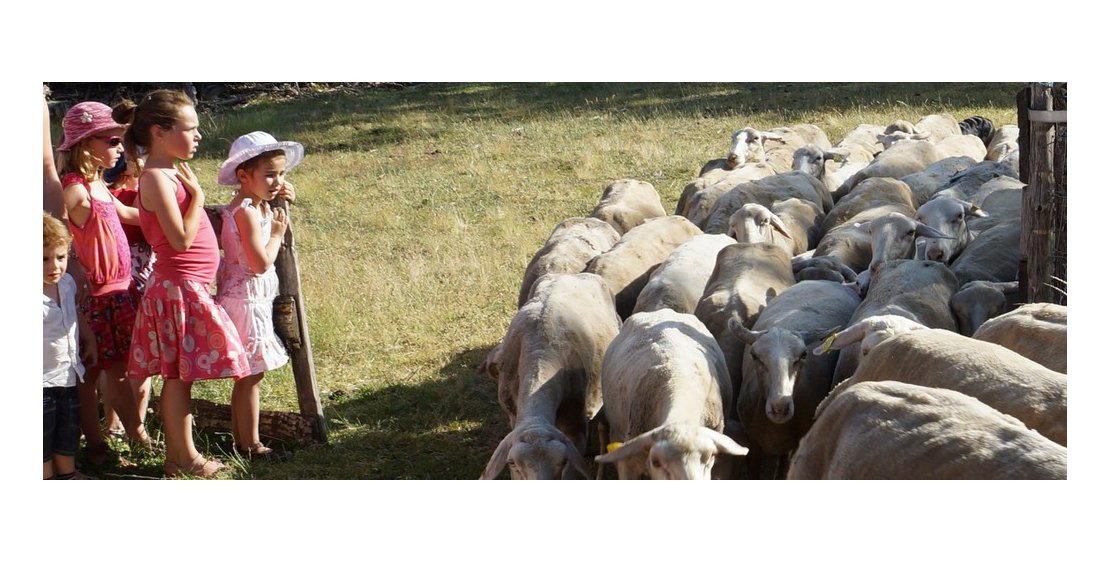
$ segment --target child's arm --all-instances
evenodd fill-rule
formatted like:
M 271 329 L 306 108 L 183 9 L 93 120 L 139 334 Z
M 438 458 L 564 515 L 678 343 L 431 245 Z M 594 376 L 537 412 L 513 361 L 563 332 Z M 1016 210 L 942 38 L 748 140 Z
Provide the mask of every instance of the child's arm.
M 122 203 L 115 195 L 111 195 L 114 205 L 120 220 L 122 223 L 130 225 L 139 225 L 139 212 L 137 207 L 131 207 Z
M 262 274 L 274 263 L 287 227 L 287 216 L 282 208 L 273 208 L 273 217 L 271 227 L 267 233 L 262 230 L 259 212 L 252 207 L 244 207 L 242 211 L 234 214 L 237 228 L 240 235 L 244 256 L 251 270 L 256 274 Z
M 71 222 L 79 228 L 83 227 L 91 212 L 91 204 L 88 192 L 81 183 L 73 183 L 63 187 L 62 193 L 66 216 L 68 217 Z
M 183 215 L 179 210 L 176 198 L 176 188 L 173 182 L 162 174 L 152 170 L 148 173 L 144 173 L 141 179 L 143 187 L 150 186 L 150 188 L 140 188 L 141 203 L 155 214 L 159 224 L 169 243 L 174 250 L 181 252 L 187 251 L 194 241 L 205 212 L 203 208 L 205 196 L 194 175 L 186 163 L 180 163 L 178 176 L 192 197 L 189 205 Z
M 88 365 L 96 364 L 98 359 L 98 353 L 95 336 L 90 327 L 84 314 L 78 314 L 78 319 L 79 323 L 78 327 L 79 353 L 83 364 Z

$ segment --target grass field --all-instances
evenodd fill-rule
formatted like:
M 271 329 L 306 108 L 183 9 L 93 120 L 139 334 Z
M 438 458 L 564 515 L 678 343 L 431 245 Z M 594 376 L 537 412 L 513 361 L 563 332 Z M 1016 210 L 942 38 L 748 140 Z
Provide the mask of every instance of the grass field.
M 947 112 L 958 120 L 974 115 L 987 116 L 998 126 L 1016 123 L 1014 98 L 1021 84 L 812 84 L 594 84 L 425 84 L 401 90 L 322 95 L 281 102 L 262 100 L 230 113 L 201 113 L 202 147 L 192 164 L 213 203 L 229 200 L 230 190 L 216 186 L 216 171 L 234 137 L 259 129 L 306 146 L 306 160 L 288 176 L 299 192 L 292 212 L 319 386 L 331 434 L 329 443 L 298 448 L 283 462 L 250 464 L 234 458 L 229 477 L 243 479 L 476 479 L 508 425 L 496 402 L 496 381 L 475 373 L 478 365 L 503 334 L 515 310 L 517 291 L 526 264 L 559 220 L 588 214 L 608 181 L 628 177 L 653 183 L 671 211 L 680 192 L 708 159 L 724 157 L 731 132 L 748 125 L 764 129 L 804 122 L 819 125 L 833 142 L 860 123 L 886 124 L 896 119 L 915 121 L 925 114 Z M 263 386 L 263 409 L 296 411 L 297 404 L 291 371 L 287 368 L 268 375 Z M 230 382 L 195 384 L 193 396 L 224 402 L 230 398 Z M 209 434 L 198 441 L 207 451 L 224 457 L 231 449 L 227 436 Z M 162 460 L 150 455 L 137 468 L 110 474 L 157 476 Z

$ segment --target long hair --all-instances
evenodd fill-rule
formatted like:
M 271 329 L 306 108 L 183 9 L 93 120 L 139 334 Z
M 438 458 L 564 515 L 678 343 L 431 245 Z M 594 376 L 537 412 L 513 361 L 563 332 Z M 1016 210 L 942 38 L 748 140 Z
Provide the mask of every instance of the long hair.
M 163 90 L 150 91 L 138 104 L 126 99 L 113 107 L 112 116 L 117 122 L 129 125 L 124 137 L 124 146 L 127 158 L 140 166 L 138 173 L 142 172 L 140 150 L 148 152 L 151 142 L 150 128 L 155 125 L 167 130 L 173 127 L 177 120 L 182 107 L 194 105 L 184 92 L 177 90 Z
M 67 150 L 58 150 L 55 154 L 55 165 L 60 178 L 70 173 L 77 173 L 87 182 L 95 181 L 98 176 L 99 167 L 87 147 L 88 137 L 78 142 Z

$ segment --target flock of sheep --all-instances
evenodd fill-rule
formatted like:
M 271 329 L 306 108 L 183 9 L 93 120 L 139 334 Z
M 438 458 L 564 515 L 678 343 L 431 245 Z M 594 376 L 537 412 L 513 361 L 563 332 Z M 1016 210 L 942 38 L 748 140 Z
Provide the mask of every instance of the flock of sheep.
M 995 127 L 988 119 L 929 115 L 916 122 L 858 126 L 834 146 L 817 126 L 803 124 L 763 132 L 748 127 L 733 134 L 727 158 L 709 161 L 681 195 L 674 215 L 667 215 L 652 184 L 630 179 L 610 183 L 590 217 L 573 217 L 558 224 L 524 272 L 516 313 L 504 337 L 479 369 L 498 379 L 498 400 L 513 428 L 494 450 L 481 478 L 496 478 L 508 467 L 514 480 L 591 477 L 586 450 L 590 428 L 597 426 L 599 448 L 590 452 L 599 479 L 611 463 L 620 479 L 760 478 L 1067 478 L 1066 307 L 1048 304 L 1015 305 L 1023 185 L 1017 178 L 1017 126 Z

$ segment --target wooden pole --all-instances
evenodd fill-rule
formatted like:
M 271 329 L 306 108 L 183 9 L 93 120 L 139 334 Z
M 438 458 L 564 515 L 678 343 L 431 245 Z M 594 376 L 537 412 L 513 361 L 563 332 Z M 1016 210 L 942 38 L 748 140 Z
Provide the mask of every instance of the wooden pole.
M 1031 87 L 1027 86 L 1020 90 L 1016 96 L 1017 118 L 1019 133 L 1018 143 L 1019 149 L 1019 180 L 1026 185 L 1023 189 L 1023 206 L 1026 193 L 1029 189 L 1030 176 L 1029 169 L 1029 139 L 1031 134 L 1028 113 L 1031 101 Z M 1024 231 L 1027 227 L 1025 221 L 1024 211 L 1022 216 L 1023 226 L 1020 242 L 1020 253 L 1018 273 L 1018 288 L 1017 299 L 1019 303 L 1028 303 L 1028 271 L 1029 267 L 1026 246 L 1026 238 Z
M 292 220 L 291 220 L 274 265 L 279 279 L 279 297 L 274 301 L 275 329 L 283 339 L 290 358 L 296 386 L 301 414 L 312 417 L 315 421 L 313 428 L 314 437 L 320 442 L 326 442 L 328 431 L 319 396 L 303 297 Z M 288 203 L 283 200 L 278 204 L 288 212 Z
M 1055 124 L 1055 133 L 1053 145 L 1054 177 L 1055 188 L 1054 199 L 1055 216 L 1053 220 L 1055 236 L 1055 243 L 1053 249 L 1052 275 L 1062 281 L 1052 280 L 1052 284 L 1064 292 L 1055 291 L 1052 301 L 1063 305 L 1067 304 L 1066 290 L 1067 270 L 1067 122 Z M 1053 110 L 1062 111 L 1067 109 L 1066 97 L 1067 91 L 1067 82 L 1058 82 L 1053 85 Z
M 1030 120 L 1028 124 L 1030 133 L 1028 144 L 1029 179 L 1023 198 L 1021 247 L 1023 255 L 1027 257 L 1027 291 L 1024 295 L 1028 302 L 1043 302 L 1052 300 L 1050 269 L 1054 213 L 1052 196 L 1054 189 L 1053 164 L 1050 149 L 1052 130 L 1051 124 Z M 1049 110 L 1051 104 L 1050 89 L 1041 83 L 1032 83 L 1029 110 Z

